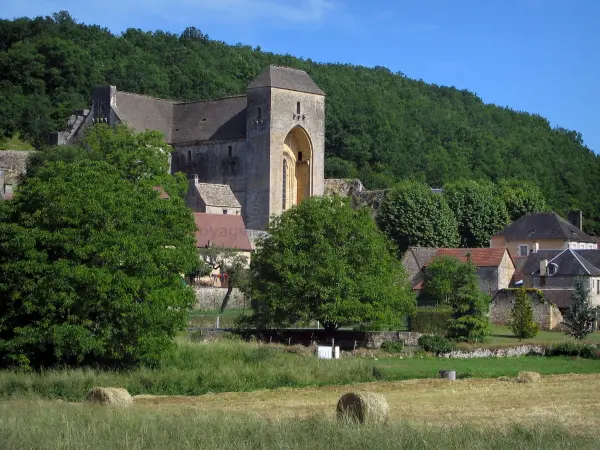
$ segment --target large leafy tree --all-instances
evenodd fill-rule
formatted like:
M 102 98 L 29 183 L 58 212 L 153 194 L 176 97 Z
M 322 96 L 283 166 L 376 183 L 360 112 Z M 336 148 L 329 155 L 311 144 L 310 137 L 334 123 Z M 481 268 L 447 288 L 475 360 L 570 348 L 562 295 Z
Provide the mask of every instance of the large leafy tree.
M 507 180 L 501 180 L 497 185 L 497 192 L 499 197 L 505 204 L 511 221 L 514 221 L 528 213 L 541 212 L 547 211 L 548 207 L 543 194 L 537 186 L 530 182 L 522 180 L 509 179 Z
M 455 303 L 461 289 L 468 284 L 473 276 L 474 271 L 474 267 L 455 258 L 447 256 L 441 256 L 433 259 L 424 269 L 424 276 L 423 287 L 419 296 L 419 300 L 427 304 L 433 304 L 437 306 L 448 306 Z
M 566 313 L 564 318 L 565 332 L 576 339 L 581 340 L 593 331 L 594 324 L 598 316 L 598 309 L 592 305 L 589 296 L 589 289 L 585 286 L 586 280 L 580 276 L 575 279 L 574 290 L 572 296 L 572 304 Z
M 456 219 L 442 195 L 433 192 L 428 186 L 423 183 L 407 181 L 399 184 L 388 193 L 377 214 L 377 222 L 380 227 L 397 245 L 401 253 L 411 246 L 428 247 L 455 247 L 459 245 L 458 225 Z
M 366 322 L 373 322 L 390 327 L 399 326 L 406 314 L 413 310 L 415 301 L 402 266 L 394 256 L 390 243 L 378 229 L 366 209 L 353 210 L 347 200 L 336 197 L 311 197 L 271 221 L 268 237 L 262 240 L 252 259 L 250 287 L 254 312 L 251 317 L 253 325 L 261 327 L 288 326 L 298 321 L 319 320 L 327 330 L 333 331 L 344 325 Z
M 487 182 L 480 182 L 472 180 L 463 180 L 447 184 L 444 188 L 444 195 L 458 222 L 458 227 L 461 240 L 461 246 L 470 248 L 477 247 L 488 247 L 490 239 L 495 233 L 503 229 L 510 221 L 505 203 L 495 195 L 493 183 Z
M 147 185 L 123 179 L 121 171 L 105 162 L 83 160 L 71 163 L 57 162 L 46 164 L 24 182 L 11 202 L 4 206 L 4 220 L 0 225 L 0 365 L 27 368 L 40 368 L 55 365 L 105 364 L 118 365 L 155 362 L 163 351 L 171 345 L 174 334 L 185 325 L 188 312 L 195 299 L 193 292 L 183 282 L 181 274 L 191 272 L 198 263 L 194 237 L 194 221 L 182 199 L 175 197 L 165 201 Z

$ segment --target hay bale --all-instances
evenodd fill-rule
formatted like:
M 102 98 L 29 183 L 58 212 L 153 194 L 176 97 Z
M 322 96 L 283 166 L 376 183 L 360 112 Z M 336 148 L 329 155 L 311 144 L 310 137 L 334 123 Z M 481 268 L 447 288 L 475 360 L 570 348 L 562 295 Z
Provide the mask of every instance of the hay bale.
M 122 388 L 109 388 L 95 387 L 89 391 L 86 397 L 87 402 L 105 406 L 124 407 L 131 406 L 133 403 L 133 399 L 126 389 Z
M 523 383 L 535 383 L 540 381 L 541 380 L 541 376 L 539 373 L 535 372 L 519 372 L 517 379 L 518 382 Z
M 363 424 L 382 424 L 387 421 L 389 408 L 386 398 L 380 394 L 369 392 L 360 392 L 358 393 L 348 393 L 342 396 L 338 402 L 337 407 L 337 416 L 338 420 L 357 422 Z

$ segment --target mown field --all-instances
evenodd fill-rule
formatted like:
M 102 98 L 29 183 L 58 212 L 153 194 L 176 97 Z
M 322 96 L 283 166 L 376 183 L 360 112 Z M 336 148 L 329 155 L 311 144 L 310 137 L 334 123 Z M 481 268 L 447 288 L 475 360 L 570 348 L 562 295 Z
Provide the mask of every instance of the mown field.
M 143 396 L 135 398 L 134 407 L 127 409 L 112 409 L 78 403 L 24 399 L 0 401 L 0 440 L 2 448 L 15 449 L 307 449 L 487 449 L 598 449 L 598 428 L 600 424 L 600 375 L 564 375 L 544 377 L 540 383 L 522 384 L 489 379 L 459 380 L 453 383 L 440 380 L 418 380 L 303 389 L 284 389 L 187 397 L 167 397 Z M 339 396 L 351 390 L 368 390 L 384 393 L 390 405 L 389 422 L 382 426 L 353 426 L 336 423 L 334 410 Z
M 539 357 L 467 359 L 447 359 L 416 355 L 412 357 L 394 357 L 383 352 L 364 357 L 345 357 L 339 360 L 318 360 L 307 348 L 299 346 L 290 347 L 226 340 L 210 343 L 197 343 L 181 338 L 175 350 L 164 358 L 159 368 L 141 368 L 125 372 L 77 369 L 54 370 L 40 373 L 18 373 L 7 371 L 0 371 L 0 398 L 26 397 L 75 401 L 81 400 L 92 386 L 125 387 L 131 394 L 197 395 L 226 392 L 239 392 L 286 387 L 291 388 L 328 386 L 377 381 L 388 381 L 438 377 L 440 369 L 456 369 L 459 378 L 493 378 L 516 375 L 520 371 L 536 371 L 543 374 L 600 373 L 600 360 L 559 357 L 548 358 Z

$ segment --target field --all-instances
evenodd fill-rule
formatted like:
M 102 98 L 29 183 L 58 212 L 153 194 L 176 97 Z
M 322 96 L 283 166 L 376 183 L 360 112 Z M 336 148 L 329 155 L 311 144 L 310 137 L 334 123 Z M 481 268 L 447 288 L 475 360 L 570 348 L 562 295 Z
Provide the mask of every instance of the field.
M 92 386 L 126 387 L 132 394 L 197 395 L 212 393 L 253 391 L 261 389 L 315 387 L 377 381 L 388 381 L 438 377 L 438 370 L 455 369 L 459 377 L 490 378 L 515 375 L 520 371 L 536 371 L 543 374 L 600 373 L 600 360 L 594 359 L 533 357 L 469 359 L 442 359 L 418 355 L 404 358 L 392 357 L 382 352 L 363 357 L 346 357 L 339 360 L 317 360 L 306 347 L 296 346 L 291 347 L 226 340 L 210 343 L 196 343 L 181 339 L 174 351 L 165 357 L 161 367 L 136 369 L 126 372 L 101 371 L 88 369 L 47 371 L 39 374 L 0 371 L 0 398 L 25 397 L 79 401 Z
M 458 449 L 588 449 L 597 448 L 597 430 L 600 425 L 600 375 L 550 375 L 537 384 L 521 384 L 495 380 L 469 379 L 451 383 L 440 380 L 419 380 L 396 382 L 379 382 L 360 385 L 299 389 L 285 389 L 188 397 L 139 396 L 131 409 L 115 410 L 75 403 L 21 399 L 0 401 L 0 441 L 6 449 L 120 449 L 186 449 L 190 448 L 273 449 L 351 449 L 355 448 Z M 337 424 L 334 414 L 335 405 L 340 395 L 351 390 L 369 390 L 384 393 L 390 405 L 390 419 L 386 425 L 378 427 L 362 427 Z

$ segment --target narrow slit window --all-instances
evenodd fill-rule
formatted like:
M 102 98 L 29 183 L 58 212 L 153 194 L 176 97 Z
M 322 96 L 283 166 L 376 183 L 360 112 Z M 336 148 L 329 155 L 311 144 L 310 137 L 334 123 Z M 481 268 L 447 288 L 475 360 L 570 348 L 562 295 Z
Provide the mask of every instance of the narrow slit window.
M 302 152 L 298 152 L 298 161 L 303 161 L 303 154 Z
M 287 172 L 288 168 L 287 165 L 287 161 L 285 158 L 283 161 L 283 165 L 282 186 L 282 210 L 286 210 L 287 190 Z
M 301 113 L 301 106 L 300 102 L 297 102 L 296 108 L 296 112 L 299 116 Z
M 230 159 L 232 156 L 232 147 L 230 144 L 228 147 L 228 155 Z
M 188 162 L 191 162 L 192 160 L 192 154 L 191 150 L 188 150 Z
M 257 116 L 258 120 L 261 120 L 262 118 L 262 109 L 263 108 L 259 107 L 257 109 Z

